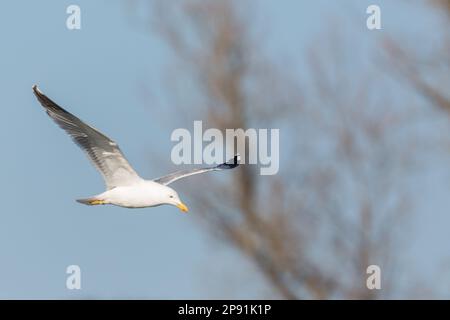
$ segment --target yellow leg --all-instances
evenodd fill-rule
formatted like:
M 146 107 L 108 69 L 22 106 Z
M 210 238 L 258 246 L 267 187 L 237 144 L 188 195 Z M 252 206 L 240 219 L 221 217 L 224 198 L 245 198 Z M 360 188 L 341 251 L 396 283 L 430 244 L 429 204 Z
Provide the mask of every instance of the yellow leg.
M 100 200 L 94 199 L 96 200 L 92 200 L 88 203 L 91 205 L 101 205 L 105 204 L 105 201 L 104 200 Z

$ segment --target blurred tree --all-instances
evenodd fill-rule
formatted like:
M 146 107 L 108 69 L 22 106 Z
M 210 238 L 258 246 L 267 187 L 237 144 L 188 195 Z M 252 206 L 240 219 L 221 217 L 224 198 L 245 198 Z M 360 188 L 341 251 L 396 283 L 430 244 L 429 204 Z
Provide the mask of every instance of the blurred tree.
M 374 94 L 369 83 L 375 76 L 366 68 L 351 71 L 355 61 L 348 53 L 351 47 L 340 44 L 344 40 L 334 33 L 310 50 L 307 70 L 303 69 L 300 77 L 294 61 L 276 61 L 265 54 L 258 34 L 251 22 L 255 19 L 250 2 L 185 0 L 169 4 L 165 1 L 153 1 L 151 7 L 151 30 L 156 31 L 168 45 L 174 55 L 172 75 L 164 93 L 174 99 L 172 103 L 190 119 L 202 119 L 207 126 L 217 128 L 281 128 L 281 172 L 275 176 L 259 176 L 255 166 L 245 164 L 230 175 L 208 175 L 193 178 L 190 189 L 185 190 L 193 198 L 194 212 L 201 215 L 201 221 L 213 235 L 237 250 L 257 267 L 271 289 L 271 297 L 324 299 L 329 298 L 388 298 L 395 286 L 395 267 L 400 255 L 396 252 L 398 236 L 404 236 L 404 213 L 411 214 L 413 203 L 402 183 L 410 168 L 408 164 L 414 159 L 414 135 L 408 133 L 408 120 L 399 108 L 394 107 L 388 93 Z M 366 286 L 366 268 L 373 263 L 382 268 L 382 291 L 368 290 Z M 204 187 L 208 192 L 199 193 Z
M 403 77 L 402 80 L 406 79 L 413 87 L 417 92 L 429 100 L 433 106 L 435 106 L 446 112 L 450 112 L 450 95 L 448 89 L 450 82 L 450 56 L 448 53 L 450 49 L 450 18 L 450 0 L 428 0 L 427 2 L 434 8 L 444 13 L 446 20 L 440 32 L 441 36 L 437 45 L 430 46 L 431 50 L 424 52 L 421 50 L 413 50 L 406 45 L 403 41 L 398 41 L 392 37 L 386 36 L 384 46 L 390 60 L 389 67 L 395 66 L 395 70 L 400 71 Z
M 430 0 L 431 3 L 436 5 L 442 8 L 449 16 L 450 18 L 450 0 Z

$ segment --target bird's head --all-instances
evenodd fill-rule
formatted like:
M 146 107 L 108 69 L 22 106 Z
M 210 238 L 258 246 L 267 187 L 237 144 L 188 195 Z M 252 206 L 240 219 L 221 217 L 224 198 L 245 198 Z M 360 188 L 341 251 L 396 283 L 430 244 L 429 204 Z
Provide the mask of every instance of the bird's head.
M 166 191 L 164 194 L 164 203 L 167 204 L 175 206 L 181 210 L 183 212 L 188 212 L 188 208 L 180 199 L 176 191 L 171 188 L 167 187 L 166 186 Z

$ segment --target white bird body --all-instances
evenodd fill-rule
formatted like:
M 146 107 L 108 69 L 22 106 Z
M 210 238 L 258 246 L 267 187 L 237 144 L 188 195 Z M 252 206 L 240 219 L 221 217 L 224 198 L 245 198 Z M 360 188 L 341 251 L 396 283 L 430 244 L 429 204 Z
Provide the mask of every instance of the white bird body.
M 165 196 L 166 194 L 175 193 L 173 189 L 150 180 L 142 180 L 130 186 L 119 186 L 95 196 L 92 198 L 104 202 L 101 204 L 111 204 L 128 208 L 142 208 L 162 205 L 167 200 Z M 84 200 L 79 200 L 79 202 L 85 203 Z M 177 202 L 175 198 L 173 202 Z M 90 199 L 86 199 L 88 202 Z
M 50 117 L 63 129 L 69 134 L 72 139 L 87 155 L 93 164 L 102 175 L 106 186 L 106 191 L 90 198 L 77 200 L 78 202 L 89 205 L 97 205 L 110 204 L 128 208 L 137 208 L 152 207 L 167 204 L 175 206 L 184 212 L 188 211 L 187 206 L 182 203 L 176 191 L 166 185 L 182 178 L 197 174 L 234 168 L 239 165 L 239 155 L 234 156 L 233 163 L 226 162 L 217 166 L 175 172 L 154 180 L 144 180 L 139 176 L 125 158 L 116 142 L 112 140 L 96 129 L 88 125 L 72 114 L 62 108 L 46 96 L 34 84 L 33 92 Z

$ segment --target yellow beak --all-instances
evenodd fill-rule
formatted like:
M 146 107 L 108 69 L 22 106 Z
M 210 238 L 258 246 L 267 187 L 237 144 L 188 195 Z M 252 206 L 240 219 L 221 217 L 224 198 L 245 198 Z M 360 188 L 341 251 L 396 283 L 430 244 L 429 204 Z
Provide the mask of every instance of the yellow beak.
M 180 210 L 184 212 L 188 212 L 188 207 L 184 204 L 180 202 L 180 203 L 176 205 Z

